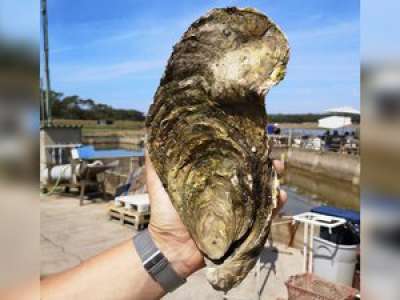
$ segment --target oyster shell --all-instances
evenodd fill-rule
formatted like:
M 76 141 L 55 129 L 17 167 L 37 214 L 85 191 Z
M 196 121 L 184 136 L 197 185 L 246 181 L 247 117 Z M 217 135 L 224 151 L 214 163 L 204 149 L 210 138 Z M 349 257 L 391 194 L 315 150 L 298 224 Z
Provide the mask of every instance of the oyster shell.
M 155 96 L 146 121 L 149 155 L 160 178 L 183 222 L 187 227 L 199 249 L 203 252 L 208 262 L 207 278 L 215 289 L 228 290 L 239 283 L 253 267 L 269 233 L 272 212 L 276 199 L 276 179 L 269 155 L 268 139 L 265 132 L 267 121 L 264 98 L 269 89 L 283 79 L 289 56 L 288 42 L 284 34 L 268 17 L 253 9 L 224 8 L 214 9 L 193 23 L 175 46 Z

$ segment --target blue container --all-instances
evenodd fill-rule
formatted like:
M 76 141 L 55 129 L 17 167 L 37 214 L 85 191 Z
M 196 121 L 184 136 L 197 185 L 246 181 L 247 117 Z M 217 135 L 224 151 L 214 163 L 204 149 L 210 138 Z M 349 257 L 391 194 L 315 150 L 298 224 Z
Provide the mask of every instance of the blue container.
M 267 125 L 267 133 L 270 134 L 274 134 L 276 128 L 277 127 L 272 124 L 268 124 L 270 125 Z

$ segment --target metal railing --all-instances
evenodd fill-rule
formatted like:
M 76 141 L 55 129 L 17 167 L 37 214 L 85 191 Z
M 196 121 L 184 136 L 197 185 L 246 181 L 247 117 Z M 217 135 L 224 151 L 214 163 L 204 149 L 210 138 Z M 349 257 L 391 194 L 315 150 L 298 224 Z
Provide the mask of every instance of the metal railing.
M 71 162 L 71 149 L 75 148 L 80 146 L 80 144 L 57 144 L 53 145 L 49 145 L 45 146 L 46 158 L 46 163 L 50 166 L 67 164 Z
M 359 139 L 352 136 L 331 136 L 327 138 L 315 136 L 297 136 L 281 135 L 277 135 L 271 134 L 269 137 L 274 147 L 279 148 L 296 148 L 322 152 L 333 152 L 346 154 L 359 155 L 360 151 L 360 144 Z

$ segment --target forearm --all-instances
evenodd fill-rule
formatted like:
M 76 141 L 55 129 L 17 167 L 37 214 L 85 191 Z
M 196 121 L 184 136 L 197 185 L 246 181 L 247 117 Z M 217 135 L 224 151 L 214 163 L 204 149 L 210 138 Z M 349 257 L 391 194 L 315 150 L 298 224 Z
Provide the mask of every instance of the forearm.
M 97 256 L 86 261 L 80 265 L 68 271 L 47 278 L 42 281 L 41 294 L 43 300 L 49 300 L 54 299 L 58 300 L 85 299 L 111 299 L 115 300 L 132 299 L 159 299 L 164 293 L 162 289 L 148 274 L 144 269 L 138 256 L 131 240 L 129 240 Z
M 111 300 L 120 300 L 129 299 L 142 300 L 160 299 L 165 293 L 161 286 L 145 271 L 131 239 L 97 256 L 86 261 L 80 265 L 72 269 L 62 273 L 51 276 L 43 280 L 41 286 L 41 299 L 46 300 L 96 299 Z M 162 239 L 155 237 L 154 241 L 170 262 L 172 266 L 181 277 L 185 278 L 201 266 L 196 267 L 186 263 L 192 254 L 183 247 L 176 247 L 170 246 L 170 243 L 164 243 Z
M 4 289 L 5 288 L 0 288 L 0 299 L 15 300 L 39 300 L 40 298 L 40 285 L 39 278 L 35 278 L 21 284 L 19 284 L 10 288 Z

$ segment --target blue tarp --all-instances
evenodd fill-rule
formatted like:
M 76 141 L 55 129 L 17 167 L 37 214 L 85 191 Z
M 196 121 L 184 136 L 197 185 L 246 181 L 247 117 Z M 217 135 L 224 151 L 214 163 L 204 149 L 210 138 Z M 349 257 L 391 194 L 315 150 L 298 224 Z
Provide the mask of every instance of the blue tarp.
M 343 218 L 350 222 L 354 224 L 360 224 L 360 213 L 353 210 L 345 209 L 338 208 L 329 206 L 321 206 L 310 209 L 312 213 L 313 212 L 330 216 L 338 217 Z
M 144 155 L 144 151 L 133 151 L 121 149 L 100 150 L 96 150 L 93 146 L 87 145 L 77 148 L 78 153 L 80 159 L 87 160 L 103 159 L 112 158 L 138 157 L 143 157 Z

